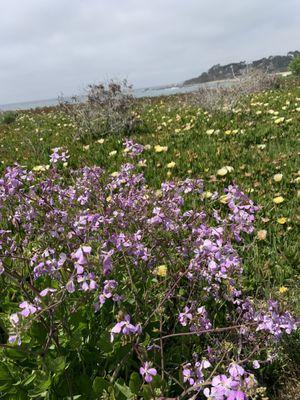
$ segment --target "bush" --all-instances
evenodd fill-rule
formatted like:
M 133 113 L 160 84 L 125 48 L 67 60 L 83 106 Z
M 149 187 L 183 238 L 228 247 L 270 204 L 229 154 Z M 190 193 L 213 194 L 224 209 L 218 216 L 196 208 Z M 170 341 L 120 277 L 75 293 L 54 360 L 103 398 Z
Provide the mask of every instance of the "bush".
M 289 68 L 293 75 L 300 76 L 300 56 L 296 56 L 296 58 L 295 56 L 291 62 L 290 61 Z
M 16 112 L 12 111 L 6 111 L 8 112 L 3 112 L 2 115 L 0 111 L 0 124 L 11 124 L 15 122 L 18 114 Z
M 222 85 L 215 87 L 201 86 L 194 94 L 191 98 L 193 103 L 209 111 L 226 110 L 230 110 L 235 107 L 241 99 L 241 97 L 266 90 L 274 89 L 279 87 L 279 78 L 275 75 L 269 74 L 260 70 L 253 70 L 251 71 L 233 79 L 233 80 L 227 82 L 226 86 Z
M 124 134 L 129 135 L 140 121 L 138 116 L 135 112 L 133 107 L 135 103 L 134 97 L 131 92 L 131 87 L 126 80 L 120 82 L 111 81 L 106 85 L 102 83 L 97 85 L 93 84 L 88 86 L 86 100 L 82 101 L 79 97 L 75 96 L 69 102 L 61 98 L 59 103 L 63 109 L 71 119 L 77 129 L 76 139 L 83 139 L 87 137 L 97 138 L 109 134 Z
M 0 182 L 1 220 L 0 240 L 1 246 L 1 323 L 8 337 L 8 344 L 3 342 L 0 354 L 0 390 L 3 397 L 10 398 L 85 399 L 146 399 L 172 397 L 183 399 L 205 396 L 214 399 L 232 399 L 257 398 L 264 393 L 255 376 L 255 371 L 276 358 L 281 336 L 292 332 L 298 323 L 276 300 L 250 298 L 243 290 L 243 264 L 238 252 L 244 245 L 244 237 L 252 234 L 257 206 L 236 186 L 230 185 L 223 194 L 214 192 L 209 199 L 203 192 L 203 182 L 197 179 L 163 183 L 159 191 L 149 188 L 142 174 L 137 171 L 135 162 L 124 164 L 118 172 L 108 174 L 99 167 L 85 168 L 67 173 L 63 166 L 69 156 L 66 150 L 56 148 L 51 156 L 52 168 L 30 172 L 17 165 L 6 170 Z M 142 157 L 143 147 L 127 140 L 124 153 L 132 160 Z

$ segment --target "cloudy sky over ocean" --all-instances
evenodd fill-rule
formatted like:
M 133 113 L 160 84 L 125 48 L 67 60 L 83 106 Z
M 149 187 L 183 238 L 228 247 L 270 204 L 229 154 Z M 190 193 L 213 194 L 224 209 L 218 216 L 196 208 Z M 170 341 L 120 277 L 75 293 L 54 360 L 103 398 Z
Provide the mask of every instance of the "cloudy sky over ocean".
M 68 95 L 81 91 L 88 83 L 113 78 L 126 78 L 137 87 L 153 86 L 162 84 L 175 83 L 196 76 L 214 64 L 244 60 L 248 61 L 270 55 L 285 54 L 291 50 L 299 50 L 300 26 L 300 0 L 209 0 L 69 0 L 0 0 L 0 104 L 57 97 L 61 93 Z

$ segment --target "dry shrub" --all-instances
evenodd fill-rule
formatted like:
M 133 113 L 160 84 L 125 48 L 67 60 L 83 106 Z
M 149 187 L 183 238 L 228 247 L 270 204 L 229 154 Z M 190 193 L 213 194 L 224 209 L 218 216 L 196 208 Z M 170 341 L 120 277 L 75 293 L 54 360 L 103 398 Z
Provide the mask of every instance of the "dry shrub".
M 108 84 L 101 83 L 97 84 L 92 84 L 87 87 L 87 94 L 84 101 L 79 96 L 74 96 L 68 101 L 63 98 L 60 99 L 60 104 L 62 108 L 70 118 L 77 129 L 75 139 L 94 138 L 105 136 L 108 134 L 120 134 L 124 133 L 129 134 L 139 122 L 138 114 L 134 112 L 135 99 L 132 94 L 131 87 L 126 80 L 119 82 L 111 80 Z
M 267 73 L 260 70 L 253 70 L 246 73 L 227 82 L 226 86 L 220 85 L 213 87 L 214 88 L 205 86 L 199 88 L 191 97 L 192 103 L 205 109 L 211 112 L 219 110 L 230 110 L 236 106 L 242 96 L 248 95 L 254 93 L 272 89 L 279 87 L 279 79 L 276 75 Z

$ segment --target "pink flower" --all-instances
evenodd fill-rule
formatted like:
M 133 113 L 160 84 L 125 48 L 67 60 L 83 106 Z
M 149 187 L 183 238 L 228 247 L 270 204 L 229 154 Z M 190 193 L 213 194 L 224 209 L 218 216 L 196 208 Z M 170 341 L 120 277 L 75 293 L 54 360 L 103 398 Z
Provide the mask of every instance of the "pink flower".
M 152 381 L 154 376 L 158 375 L 157 374 L 157 370 L 155 368 L 151 368 L 149 363 L 147 362 L 145 362 L 140 369 L 140 373 L 143 377 L 146 382 L 148 383 Z
M 136 326 L 130 323 L 130 316 L 126 314 L 123 321 L 118 322 L 111 330 L 111 341 L 112 343 L 114 339 L 114 335 L 122 333 L 124 335 L 136 334 L 140 334 L 142 330 L 140 325 L 136 325 Z
M 29 316 L 30 314 L 34 314 L 37 310 L 37 309 L 33 304 L 29 303 L 26 301 L 23 302 L 19 304 L 19 306 L 22 309 L 21 314 L 22 315 L 25 317 Z
M 232 378 L 236 378 L 243 375 L 245 371 L 243 367 L 239 366 L 237 363 L 233 362 L 234 363 L 231 363 L 228 369 L 228 371 L 230 375 Z

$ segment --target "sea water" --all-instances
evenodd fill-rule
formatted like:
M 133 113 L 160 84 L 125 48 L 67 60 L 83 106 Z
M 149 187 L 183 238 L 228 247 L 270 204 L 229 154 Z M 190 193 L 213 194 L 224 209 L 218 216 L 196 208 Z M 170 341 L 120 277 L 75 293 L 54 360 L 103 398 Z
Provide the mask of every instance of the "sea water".
M 133 89 L 133 94 L 136 98 L 149 97 L 154 97 L 158 96 L 175 94 L 186 93 L 192 92 L 203 86 L 212 87 L 219 85 L 223 86 L 227 86 L 229 81 L 225 81 L 221 82 L 209 82 L 204 84 L 200 84 L 184 86 L 178 85 L 179 86 L 158 87 L 135 89 Z M 59 104 L 58 98 L 52 98 L 54 99 L 49 99 L 32 101 L 16 103 L 6 104 L 0 104 L 0 111 L 9 111 L 33 109 L 41 107 L 46 107 L 55 106 Z M 84 96 L 79 97 L 84 101 Z M 70 100 L 70 98 L 66 97 L 65 100 Z

